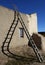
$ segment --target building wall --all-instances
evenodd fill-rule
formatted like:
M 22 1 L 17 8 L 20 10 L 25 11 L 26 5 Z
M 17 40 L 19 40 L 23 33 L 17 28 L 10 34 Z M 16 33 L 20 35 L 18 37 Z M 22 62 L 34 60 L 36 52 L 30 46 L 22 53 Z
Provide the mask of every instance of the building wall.
M 35 33 L 37 33 L 38 32 L 37 27 L 37 15 L 38 14 L 34 13 L 30 15 L 27 14 L 28 22 L 29 27 L 28 28 L 30 34 Z
M 2 43 L 4 40 L 9 29 L 14 18 L 14 11 L 1 6 L 0 7 L 0 48 L 1 46 L 3 43 Z M 27 28 L 28 29 L 30 34 L 34 33 L 32 32 L 37 32 L 37 17 L 36 13 L 30 15 L 26 14 L 20 13 L 23 20 Z M 22 27 L 20 23 L 21 22 L 19 22 L 13 36 L 10 44 L 10 49 L 12 47 L 21 46 L 19 45 L 24 45 L 28 44 L 28 40 L 24 32 L 24 38 L 20 38 L 19 28 Z

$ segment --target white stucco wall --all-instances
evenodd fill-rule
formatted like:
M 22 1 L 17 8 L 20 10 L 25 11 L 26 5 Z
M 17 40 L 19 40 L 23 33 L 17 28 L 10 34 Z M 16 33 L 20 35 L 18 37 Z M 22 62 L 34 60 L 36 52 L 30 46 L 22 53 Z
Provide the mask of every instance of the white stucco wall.
M 37 14 L 35 12 L 34 14 L 28 15 L 29 14 L 26 15 L 28 19 L 28 23 L 29 27 L 28 29 L 30 34 L 35 33 L 39 32 L 38 31 L 37 26 Z

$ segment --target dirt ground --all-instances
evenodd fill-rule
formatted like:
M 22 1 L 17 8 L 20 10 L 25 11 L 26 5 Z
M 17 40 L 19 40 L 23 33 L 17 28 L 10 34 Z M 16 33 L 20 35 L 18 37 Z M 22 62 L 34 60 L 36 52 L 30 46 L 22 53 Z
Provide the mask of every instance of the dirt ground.
M 13 48 L 9 50 L 11 51 L 12 53 L 16 54 L 16 55 L 25 56 L 26 58 L 24 59 L 22 58 L 20 60 L 16 60 L 17 59 L 9 58 L 9 57 L 7 57 L 5 55 L 3 55 L 3 53 L 0 54 L 0 65 L 45 65 L 45 62 L 39 63 L 36 57 L 34 52 L 33 52 L 33 49 L 31 47 L 28 47 L 27 45 L 21 46 L 21 47 L 16 47 L 16 48 Z M 30 58 L 30 59 L 27 59 L 27 58 Z M 45 56 L 44 59 L 45 59 Z M 22 59 L 23 59 L 23 60 Z
M 21 64 L 21 65 L 45 65 L 45 46 L 43 45 L 44 48 L 43 49 L 44 49 L 44 51 L 43 50 L 39 50 L 39 51 L 43 57 L 43 59 L 44 61 L 41 63 L 38 62 L 37 57 L 35 56 L 35 54 L 32 48 L 27 45 L 24 45 L 20 47 L 16 47 L 15 49 L 14 48 L 12 48 L 13 50 L 10 49 L 10 50 L 13 53 L 21 56 L 27 57 L 31 59 L 26 59 L 26 61 L 24 60 L 24 61 L 21 61 L 23 59 L 16 61 L 17 63 L 19 63 L 19 65 Z M 45 37 L 41 36 L 41 35 L 39 35 L 41 37 L 41 41 L 42 41 L 41 43 L 44 44 L 45 43 Z M 36 38 L 35 40 L 37 40 Z M 35 38 L 35 37 L 34 37 Z M 38 38 L 39 39 L 39 38 Z M 40 40 L 39 40 L 40 41 Z M 36 41 L 37 42 L 37 41 Z M 18 65 L 18 64 L 17 65 Z
M 41 63 L 38 61 L 36 56 L 32 48 L 27 45 L 22 45 L 24 46 L 20 46 L 13 48 L 14 47 L 11 48 L 10 46 L 10 52 L 12 52 L 12 53 L 17 55 L 18 57 L 18 55 L 21 56 L 26 57 L 24 58 L 21 57 L 19 60 L 19 58 L 17 59 L 8 57 L 3 54 L 1 50 L 2 50 L 0 46 L 0 65 L 45 65 L 45 52 L 44 53 L 44 55 L 42 50 L 39 51 L 43 57 L 43 59 L 44 61 Z M 44 41 L 45 37 L 43 40 L 43 36 L 42 39 L 42 44 L 43 42 L 44 44 L 45 40 Z M 44 47 L 44 51 L 45 51 L 45 45 Z

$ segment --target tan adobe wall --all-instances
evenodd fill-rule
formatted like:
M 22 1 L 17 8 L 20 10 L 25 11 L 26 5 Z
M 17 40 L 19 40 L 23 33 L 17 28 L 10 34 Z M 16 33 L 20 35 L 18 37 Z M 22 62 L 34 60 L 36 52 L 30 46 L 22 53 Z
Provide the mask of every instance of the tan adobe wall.
M 2 44 L 2 43 L 4 40 L 9 29 L 13 20 L 14 16 L 14 11 L 3 7 L 1 5 L 0 8 L 0 48 Z M 25 24 L 31 35 L 33 32 L 37 32 L 37 16 L 34 12 L 34 14 L 31 14 L 31 16 L 27 14 L 24 14 L 20 13 Z M 13 47 L 23 45 L 28 44 L 28 40 L 24 32 L 24 38 L 20 38 L 19 28 L 22 27 L 20 23 L 18 23 L 18 25 L 15 31 L 12 39 L 10 45 L 10 47 Z

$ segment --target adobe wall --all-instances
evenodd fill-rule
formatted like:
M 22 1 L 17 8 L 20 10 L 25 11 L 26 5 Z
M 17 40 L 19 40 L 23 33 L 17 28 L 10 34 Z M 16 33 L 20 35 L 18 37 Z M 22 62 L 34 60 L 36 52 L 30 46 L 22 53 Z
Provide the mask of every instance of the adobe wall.
M 9 29 L 14 18 L 14 11 L 1 6 L 0 7 L 0 47 L 1 47 L 3 43 L 2 43 L 4 40 Z M 20 13 L 25 24 L 27 28 L 28 29 L 30 34 L 34 33 L 32 32 L 37 32 L 37 17 L 36 13 L 30 15 L 26 14 L 24 14 Z M 18 23 L 18 25 L 15 31 L 10 44 L 10 47 L 21 46 L 19 45 L 24 45 L 28 44 L 28 40 L 25 34 L 24 32 L 24 38 L 20 38 L 20 34 L 19 36 L 20 32 L 19 34 L 19 28 L 22 27 L 20 23 Z

